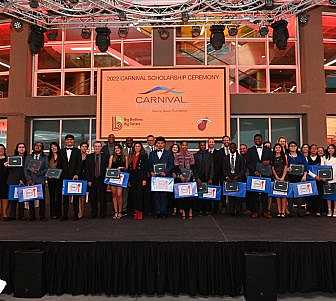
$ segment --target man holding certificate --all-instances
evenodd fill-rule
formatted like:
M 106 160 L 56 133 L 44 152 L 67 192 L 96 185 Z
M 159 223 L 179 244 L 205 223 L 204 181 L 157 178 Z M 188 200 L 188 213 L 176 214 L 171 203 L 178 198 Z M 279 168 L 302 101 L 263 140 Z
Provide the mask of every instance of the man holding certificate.
M 48 169 L 48 161 L 47 157 L 43 152 L 43 144 L 40 142 L 35 142 L 32 154 L 27 156 L 24 169 L 25 175 L 26 180 L 28 185 L 42 184 L 43 190 L 43 197 L 45 198 L 45 175 Z M 46 220 L 45 215 L 45 199 L 39 200 L 39 218 L 42 222 Z M 29 220 L 32 221 L 36 220 L 35 213 L 35 201 L 29 201 Z
M 171 175 L 174 165 L 174 160 L 172 155 L 169 151 L 165 150 L 166 143 L 165 138 L 160 136 L 156 138 L 155 147 L 156 149 L 150 153 L 149 158 L 149 169 L 152 177 L 156 176 L 160 176 L 165 177 Z M 166 218 L 168 214 L 167 210 L 168 202 L 168 197 L 167 192 L 159 192 L 157 191 L 153 193 L 154 211 L 157 218 Z

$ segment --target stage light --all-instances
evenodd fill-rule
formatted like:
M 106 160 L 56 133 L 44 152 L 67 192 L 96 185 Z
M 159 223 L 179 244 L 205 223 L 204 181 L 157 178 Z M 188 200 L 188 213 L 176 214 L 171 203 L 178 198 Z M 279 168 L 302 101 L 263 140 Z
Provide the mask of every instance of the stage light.
M 225 42 L 224 29 L 225 31 L 225 25 L 212 25 L 210 28 L 211 34 L 210 38 L 210 42 L 212 46 L 215 50 L 220 50 Z
M 11 22 L 11 26 L 15 31 L 19 32 L 23 30 L 23 24 L 21 20 L 16 19 Z
M 47 36 L 49 40 L 56 40 L 58 35 L 58 31 L 56 30 L 51 30 L 47 32 Z
M 199 36 L 200 36 L 201 32 L 201 27 L 199 26 L 192 26 L 192 37 L 195 38 Z
M 283 50 L 287 48 L 287 43 L 289 36 L 288 27 L 287 29 L 288 22 L 285 20 L 280 20 L 271 24 L 271 26 L 273 29 L 273 41 L 276 45 L 276 46 L 279 50 Z
M 36 25 L 32 25 L 31 27 L 31 31 L 28 40 L 28 42 L 30 46 L 30 49 L 33 55 L 37 54 L 44 46 L 44 34 L 46 30 L 43 28 Z
M 120 21 L 126 21 L 127 20 L 126 13 L 123 11 L 119 11 L 118 16 Z
M 236 36 L 238 33 L 238 26 L 234 25 L 230 25 L 229 27 L 228 25 L 228 30 L 229 36 Z
M 156 30 L 158 30 L 160 37 L 162 40 L 167 40 L 169 37 L 169 31 L 167 29 L 163 28 L 159 28 Z
M 81 32 L 81 35 L 82 39 L 90 39 L 91 37 L 91 29 L 87 28 L 83 28 Z
M 331 5 L 336 6 L 336 0 L 329 0 L 329 2 Z
M 128 34 L 128 28 L 126 27 L 122 27 L 118 29 L 118 36 L 121 38 L 126 38 Z
M 264 25 L 263 25 L 261 27 L 260 25 L 259 31 L 259 35 L 262 37 L 268 36 L 267 35 L 269 31 L 268 26 Z
M 273 1 L 274 0 L 265 0 L 264 8 L 267 9 L 272 9 L 274 4 Z
M 100 27 L 95 29 L 96 33 L 96 45 L 101 52 L 106 52 L 108 49 L 110 45 L 110 35 L 111 31 L 109 28 L 105 27 Z
M 187 23 L 189 20 L 189 16 L 187 12 L 185 12 L 181 14 L 181 18 L 183 23 Z
M 300 24 L 304 25 L 308 23 L 309 19 L 309 17 L 306 13 L 302 13 L 298 15 L 298 19 Z
M 34 9 L 38 8 L 39 6 L 38 0 L 29 0 L 29 6 Z

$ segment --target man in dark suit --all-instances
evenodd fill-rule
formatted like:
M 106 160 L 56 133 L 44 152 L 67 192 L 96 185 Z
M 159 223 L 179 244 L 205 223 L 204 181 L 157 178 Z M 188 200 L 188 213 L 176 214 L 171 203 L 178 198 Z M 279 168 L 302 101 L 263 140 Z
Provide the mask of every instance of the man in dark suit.
M 218 167 L 219 162 L 220 164 L 218 157 L 218 151 L 215 147 L 215 142 L 214 138 L 210 137 L 207 142 L 208 144 L 208 148 L 207 150 L 210 155 L 214 165 L 213 173 L 213 177 L 212 182 L 214 185 L 220 185 L 220 171 Z M 213 203 L 212 201 L 213 210 L 212 208 L 213 213 L 218 213 L 219 211 L 219 203 L 218 201 L 214 201 Z
M 151 173 L 151 176 L 157 176 L 154 172 L 154 165 L 159 164 L 166 164 L 165 172 L 161 172 L 159 176 L 171 176 L 173 170 L 174 164 L 174 160 L 172 154 L 165 149 L 166 142 L 164 137 L 157 137 L 155 144 L 156 150 L 151 152 L 149 158 L 149 169 Z M 167 192 L 153 192 L 153 198 L 156 217 L 166 218 L 168 214 L 167 208 L 168 204 L 168 197 Z
M 110 135 L 109 133 L 107 144 L 103 146 L 102 151 L 103 155 L 109 157 L 114 154 L 114 149 L 116 144 L 115 139 L 115 135 L 111 133 Z
M 245 181 L 245 174 L 246 166 L 244 158 L 238 153 L 237 149 L 237 145 L 234 143 L 230 143 L 229 148 L 229 154 L 224 157 L 222 175 L 223 173 L 223 182 L 228 182 L 232 181 L 241 182 Z M 228 210 L 231 215 L 239 215 L 241 211 L 242 207 L 242 199 L 237 197 L 228 197 Z
M 259 133 L 254 136 L 254 143 L 255 145 L 248 149 L 246 162 L 248 170 L 250 176 L 261 176 L 260 171 L 257 170 L 257 166 L 261 164 L 267 165 L 267 163 L 271 162 L 272 158 L 272 151 L 267 148 L 263 148 L 263 144 L 262 137 Z M 262 214 L 266 219 L 271 217 L 267 210 L 267 198 L 268 200 L 267 194 L 263 193 L 253 192 L 249 192 L 248 197 L 248 201 L 251 202 L 251 212 L 252 210 L 251 218 L 257 218 L 260 211 L 260 206 L 261 204 Z
M 127 139 L 126 137 L 125 145 L 123 149 L 123 151 L 124 155 L 130 157 L 131 153 L 132 153 L 133 143 L 133 138 L 129 137 Z
M 99 140 L 94 143 L 94 152 L 88 155 L 86 160 L 87 176 L 88 183 L 89 189 L 89 199 L 91 206 L 91 217 L 96 219 L 98 212 L 98 203 L 100 208 L 100 212 L 99 217 L 104 218 L 106 214 L 105 186 L 104 181 L 105 177 L 106 169 L 108 165 L 108 158 L 101 152 L 102 148 L 102 144 Z
M 47 156 L 43 152 L 43 144 L 40 142 L 36 142 L 33 147 L 33 151 L 31 155 L 27 156 L 25 163 L 24 171 L 26 180 L 28 185 L 42 184 L 43 190 L 43 195 L 44 199 L 39 201 L 39 218 L 42 222 L 46 220 L 45 213 L 45 175 L 48 169 L 48 163 Z M 32 221 L 36 219 L 35 214 L 35 201 L 31 201 L 29 204 L 29 220 Z
M 61 150 L 60 155 L 61 159 L 62 179 L 71 180 L 78 180 L 81 169 L 81 162 L 82 164 L 81 154 L 80 150 L 74 146 L 75 143 L 74 136 L 68 133 L 65 137 L 65 145 L 66 147 Z M 67 196 L 63 196 L 63 214 L 61 220 L 62 221 L 68 220 L 68 210 L 71 197 Z M 78 220 L 79 206 L 79 196 L 73 196 L 73 205 L 74 215 L 73 220 Z
M 148 135 L 147 138 L 147 145 L 145 146 L 144 147 L 146 153 L 149 159 L 149 157 L 150 153 L 155 150 L 155 137 L 152 135 Z

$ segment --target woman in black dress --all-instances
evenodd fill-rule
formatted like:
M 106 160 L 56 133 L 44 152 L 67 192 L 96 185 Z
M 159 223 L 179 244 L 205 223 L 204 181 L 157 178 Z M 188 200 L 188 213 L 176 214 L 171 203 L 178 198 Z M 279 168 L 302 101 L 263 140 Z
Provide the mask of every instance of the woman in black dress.
M 278 143 L 274 145 L 274 147 L 272 159 L 272 169 L 273 179 L 277 181 L 285 181 L 286 179 L 288 167 L 287 169 L 287 159 L 282 146 Z M 279 217 L 284 217 L 286 216 L 288 201 L 287 203 L 287 198 L 283 197 L 277 197 L 276 200 L 277 200 L 278 216 Z
M 8 170 L 5 166 L 5 162 L 7 162 L 6 149 L 4 145 L 0 143 L 0 198 L 1 212 L 2 220 L 6 221 L 9 219 L 8 216 L 8 187 L 7 182 L 8 174 Z
M 49 194 L 50 206 L 50 217 L 53 219 L 57 219 L 61 217 L 61 211 L 62 197 L 61 193 L 62 185 L 62 181 L 59 179 L 49 178 L 47 179 L 48 183 Z M 61 163 L 60 148 L 57 142 L 51 142 L 50 146 L 48 158 L 48 167 L 51 169 L 61 169 Z
M 128 156 L 123 153 L 122 147 L 120 144 L 116 144 L 118 145 L 115 145 L 115 150 L 114 154 L 110 156 L 109 163 L 109 168 L 118 169 L 122 171 L 127 170 L 128 168 Z M 123 188 L 121 187 L 115 186 L 111 186 L 114 209 L 115 214 L 113 218 L 115 219 L 119 219 L 122 217 L 123 203 Z
M 23 158 L 22 163 L 23 163 L 21 167 L 8 167 L 8 173 L 7 184 L 10 185 L 25 185 L 26 180 L 25 177 L 24 170 L 25 162 L 27 154 L 27 149 L 25 144 L 23 143 L 18 143 L 16 146 L 14 153 L 14 156 L 20 156 Z M 16 201 L 11 201 L 10 204 L 10 219 L 16 219 L 16 213 L 17 207 L 18 209 L 18 217 L 17 217 L 20 221 L 24 219 L 24 203 L 20 203 Z M 8 166 L 7 161 L 4 166 Z
M 145 197 L 146 187 L 148 180 L 148 158 L 141 143 L 140 142 L 136 142 L 133 147 L 133 151 L 130 157 L 129 162 L 130 179 L 129 184 L 129 193 L 130 207 L 134 212 L 134 219 L 139 220 L 143 220 L 143 213 L 145 209 Z

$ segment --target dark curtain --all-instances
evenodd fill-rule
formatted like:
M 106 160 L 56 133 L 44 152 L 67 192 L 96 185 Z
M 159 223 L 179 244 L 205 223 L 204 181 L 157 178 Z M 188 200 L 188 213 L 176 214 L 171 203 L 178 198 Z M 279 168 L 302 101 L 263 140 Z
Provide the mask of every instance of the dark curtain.
M 53 295 L 69 294 L 142 295 L 166 294 L 177 295 L 181 294 L 210 296 L 219 295 L 227 295 L 236 296 L 242 294 L 245 279 L 244 252 L 275 252 L 277 256 L 278 293 L 313 292 L 319 291 L 328 292 L 336 292 L 336 243 L 332 242 L 156 242 L 10 242 L 0 242 L 0 278 L 8 282 L 6 293 L 13 293 L 14 250 L 43 250 L 45 254 L 45 261 L 44 272 L 46 293 Z

